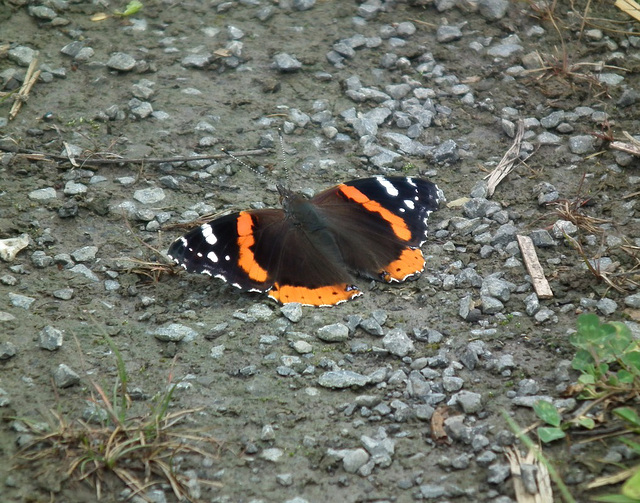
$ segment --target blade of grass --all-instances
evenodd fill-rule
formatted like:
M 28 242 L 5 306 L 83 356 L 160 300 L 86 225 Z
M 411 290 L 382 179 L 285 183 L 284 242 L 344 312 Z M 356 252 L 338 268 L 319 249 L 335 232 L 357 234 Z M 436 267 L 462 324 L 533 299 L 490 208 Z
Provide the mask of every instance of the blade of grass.
M 510 417 L 506 411 L 502 410 L 501 413 L 503 417 L 509 426 L 516 435 L 523 443 L 526 447 L 534 452 L 537 460 L 544 465 L 554 483 L 557 485 L 558 489 L 566 503 L 576 503 L 568 488 L 554 467 L 541 452 L 536 444 L 525 434 L 523 434 L 521 429 L 517 423 Z

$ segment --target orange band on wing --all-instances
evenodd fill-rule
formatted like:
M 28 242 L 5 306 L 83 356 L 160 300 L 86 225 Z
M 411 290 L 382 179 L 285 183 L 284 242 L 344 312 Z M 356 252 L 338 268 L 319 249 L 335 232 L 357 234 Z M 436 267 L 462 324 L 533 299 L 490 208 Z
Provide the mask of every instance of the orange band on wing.
M 355 287 L 346 283 L 315 288 L 309 288 L 298 286 L 282 285 L 275 283 L 273 287 L 268 293 L 269 297 L 283 304 L 295 302 L 312 306 L 329 306 L 344 302 L 357 296 L 362 295 L 362 292 Z
M 405 248 L 399 258 L 389 264 L 389 265 L 379 272 L 381 279 L 386 282 L 399 281 L 403 281 L 409 277 L 421 272 L 424 270 L 425 262 L 422 252 L 419 248 Z
M 262 283 L 268 280 L 268 272 L 260 266 L 257 262 L 251 247 L 256 243 L 253 234 L 253 221 L 251 215 L 246 212 L 240 212 L 237 221 L 237 226 L 239 254 L 238 264 L 251 280 Z
M 398 238 L 404 241 L 410 241 L 412 236 L 411 232 L 402 218 L 389 211 L 377 202 L 370 199 L 360 191 L 354 187 L 342 184 L 337 187 L 346 197 L 365 207 L 370 212 L 378 213 L 386 222 L 390 224 L 393 231 Z

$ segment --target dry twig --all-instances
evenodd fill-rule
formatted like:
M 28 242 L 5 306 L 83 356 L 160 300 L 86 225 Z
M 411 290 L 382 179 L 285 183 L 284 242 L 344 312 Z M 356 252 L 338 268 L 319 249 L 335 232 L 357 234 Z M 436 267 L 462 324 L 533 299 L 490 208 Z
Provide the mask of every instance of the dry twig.
M 521 250 L 523 260 L 530 276 L 537 295 L 540 299 L 547 299 L 553 297 L 553 293 L 545 276 L 541 265 L 538 259 L 532 240 L 527 236 L 517 235 L 517 239 Z
M 154 164 L 176 162 L 183 162 L 203 160 L 213 160 L 229 157 L 229 153 L 218 153 L 214 154 L 197 156 L 181 156 L 162 158 L 127 158 L 111 154 L 104 154 L 112 156 L 107 158 L 90 157 L 76 158 L 74 160 L 76 164 L 81 166 L 92 165 L 102 165 L 143 164 Z M 36 151 L 28 149 L 16 148 L 9 148 L 0 146 L 0 150 L 14 153 L 23 156 L 28 159 L 42 161 L 71 162 L 68 156 Z M 230 152 L 237 157 L 264 155 L 273 152 L 268 149 L 255 149 L 234 152 Z
M 15 97 L 15 101 L 9 113 L 9 120 L 13 120 L 17 115 L 23 103 L 27 101 L 31 90 L 40 75 L 41 71 L 35 69 L 37 65 L 37 58 L 34 56 L 29 66 L 25 76 L 24 82 L 19 91 Z
M 521 144 L 524 132 L 524 124 L 521 119 L 518 123 L 518 129 L 512 145 L 495 168 L 485 179 L 488 178 L 488 190 L 487 197 L 491 197 L 493 194 L 497 186 L 512 170 L 516 161 L 519 157 Z

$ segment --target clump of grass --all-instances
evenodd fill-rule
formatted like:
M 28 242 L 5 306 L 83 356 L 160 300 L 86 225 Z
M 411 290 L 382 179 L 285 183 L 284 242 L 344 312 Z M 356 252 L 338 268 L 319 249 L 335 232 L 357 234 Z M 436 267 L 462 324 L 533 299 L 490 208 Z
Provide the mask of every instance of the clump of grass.
M 576 332 L 568 340 L 577 349 L 571 366 L 580 373 L 577 383 L 570 387 L 568 391 L 586 403 L 568 418 L 551 403 L 540 401 L 533 408 L 541 423 L 536 431 L 541 442 L 547 443 L 566 438 L 572 429 L 593 430 L 593 436 L 600 440 L 612 434 L 619 436 L 640 434 L 640 416 L 636 413 L 640 394 L 640 343 L 634 339 L 628 327 L 620 322 L 601 323 L 596 314 L 584 314 L 578 317 Z M 618 503 L 640 503 L 640 463 L 613 476 L 604 477 L 588 486 L 593 488 L 626 480 L 619 493 L 596 497 L 595 501 Z M 620 439 L 634 451 L 640 454 L 640 444 L 628 438 Z M 606 429 L 601 435 L 597 428 Z
M 148 500 L 146 493 L 149 488 L 161 484 L 168 484 L 179 501 L 191 498 L 189 487 L 191 479 L 175 470 L 173 460 L 178 456 L 191 455 L 217 457 L 221 445 L 213 438 L 185 425 L 188 417 L 202 409 L 170 411 L 170 405 L 175 388 L 175 383 L 161 394 L 154 405 L 145 413 L 138 415 L 133 413 L 128 392 L 128 378 L 122 357 L 112 340 L 105 335 L 108 344 L 115 354 L 118 374 L 111 398 L 98 383 L 92 383 L 96 394 L 92 401 L 95 411 L 89 420 L 69 417 L 57 411 L 52 411 L 48 426 L 43 428 L 43 423 L 20 419 L 32 432 L 32 438 L 19 452 L 21 464 L 31 468 L 34 473 L 45 470 L 56 470 L 63 481 L 69 478 L 89 483 L 95 488 L 97 500 L 101 498 L 107 483 L 115 477 L 131 491 L 131 498 L 136 495 Z M 199 480 L 214 487 L 220 484 Z
M 632 287 L 638 287 L 637 277 L 640 271 L 640 247 L 631 245 L 628 243 L 615 247 L 628 256 L 631 266 L 625 268 L 621 266 L 619 262 L 614 262 L 608 269 L 600 268 L 600 256 L 589 257 L 583 247 L 579 238 L 573 238 L 565 233 L 564 238 L 569 245 L 574 248 L 591 274 L 600 281 L 604 282 L 611 288 L 622 294 Z M 583 175 L 578 188 L 576 196 L 572 199 L 559 199 L 551 203 L 554 207 L 554 212 L 559 218 L 571 222 L 582 232 L 594 235 L 605 242 L 605 231 L 603 226 L 611 223 L 613 221 L 589 215 L 585 210 L 593 199 L 583 196 L 582 193 L 585 176 Z

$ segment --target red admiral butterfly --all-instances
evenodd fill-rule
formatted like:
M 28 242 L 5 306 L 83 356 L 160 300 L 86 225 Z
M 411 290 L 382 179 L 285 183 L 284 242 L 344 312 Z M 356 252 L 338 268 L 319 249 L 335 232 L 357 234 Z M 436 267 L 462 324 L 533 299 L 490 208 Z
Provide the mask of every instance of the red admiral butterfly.
M 332 306 L 363 294 L 354 284 L 352 273 L 384 282 L 402 282 L 424 271 L 425 261 L 420 248 L 426 239 L 428 214 L 437 209 L 444 196 L 441 190 L 430 181 L 412 177 L 387 177 L 379 176 L 347 182 L 324 191 L 309 199 L 302 195 L 278 186 L 283 209 L 264 209 L 238 212 L 217 218 L 196 228 L 174 242 L 167 254 L 188 271 L 207 274 L 221 279 L 242 290 L 267 293 L 269 297 L 283 304 L 294 302 L 315 306 Z

